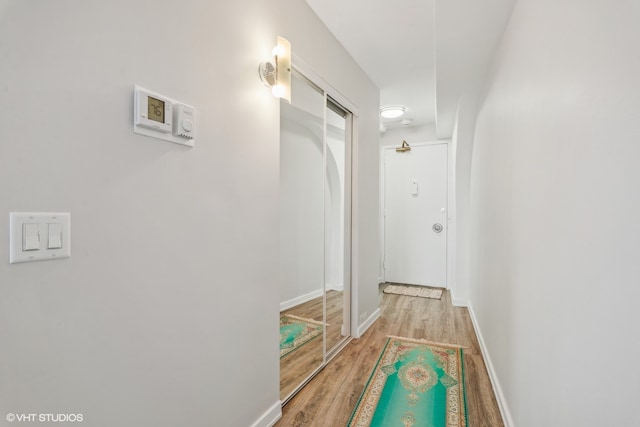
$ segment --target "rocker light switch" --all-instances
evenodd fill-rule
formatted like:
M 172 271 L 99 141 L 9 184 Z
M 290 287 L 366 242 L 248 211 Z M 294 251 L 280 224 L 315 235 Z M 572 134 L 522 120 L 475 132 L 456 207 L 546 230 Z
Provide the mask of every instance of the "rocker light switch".
M 40 242 L 39 223 L 23 223 L 22 244 L 22 251 L 35 251 L 40 249 Z
M 48 249 L 58 249 L 62 248 L 62 224 L 58 223 L 48 223 Z
M 70 257 L 71 240 L 70 235 L 70 213 L 60 212 L 10 212 L 9 237 L 9 260 L 10 264 L 36 261 L 62 259 Z

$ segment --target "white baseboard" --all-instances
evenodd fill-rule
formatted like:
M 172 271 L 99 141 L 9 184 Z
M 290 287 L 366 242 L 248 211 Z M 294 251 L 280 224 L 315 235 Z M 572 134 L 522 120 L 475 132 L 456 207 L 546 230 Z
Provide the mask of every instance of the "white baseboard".
M 481 332 L 474 312 L 471 304 L 469 302 L 467 305 L 470 316 L 476 335 L 478 339 L 482 355 L 485 362 L 492 386 L 503 420 L 505 427 L 515 427 L 505 398 L 496 373 L 492 363 Z
M 469 307 L 468 299 L 460 298 L 457 297 L 454 291 L 450 289 L 450 293 L 452 305 L 456 307 Z
M 328 290 L 343 291 L 344 289 L 344 284 L 342 283 L 336 283 L 332 284 L 326 284 L 325 288 Z
M 280 303 L 280 311 L 286 310 L 290 308 L 309 301 L 315 298 L 323 296 L 323 289 L 319 289 L 309 293 Z
M 253 423 L 251 427 L 272 427 L 282 416 L 282 406 L 281 401 L 277 401 L 274 405 L 265 412 L 257 421 Z
M 359 338 L 363 336 L 363 335 L 373 324 L 380 316 L 381 312 L 380 308 L 378 308 L 369 316 L 370 317 L 358 327 L 357 336 L 354 338 Z

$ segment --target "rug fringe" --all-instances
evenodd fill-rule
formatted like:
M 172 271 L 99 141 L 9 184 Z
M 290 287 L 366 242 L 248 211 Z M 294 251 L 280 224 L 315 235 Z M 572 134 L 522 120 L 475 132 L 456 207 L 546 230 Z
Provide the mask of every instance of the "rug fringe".
M 318 325 L 322 325 L 323 323 L 322 321 L 318 321 L 313 319 L 303 317 L 289 314 L 281 314 L 281 317 L 284 316 L 297 320 L 299 320 Z
M 404 337 L 392 335 L 387 335 L 388 338 L 395 339 L 404 340 L 423 344 L 427 344 L 443 346 L 463 349 L 467 349 L 470 347 L 457 344 L 430 341 L 425 339 L 414 338 Z

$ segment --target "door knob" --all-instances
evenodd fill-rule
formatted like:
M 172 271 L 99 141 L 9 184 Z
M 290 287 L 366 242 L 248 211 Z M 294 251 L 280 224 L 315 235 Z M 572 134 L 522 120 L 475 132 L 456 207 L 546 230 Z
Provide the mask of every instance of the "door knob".
M 443 226 L 441 224 L 437 223 L 435 223 L 432 228 L 435 233 L 439 233 L 443 230 Z

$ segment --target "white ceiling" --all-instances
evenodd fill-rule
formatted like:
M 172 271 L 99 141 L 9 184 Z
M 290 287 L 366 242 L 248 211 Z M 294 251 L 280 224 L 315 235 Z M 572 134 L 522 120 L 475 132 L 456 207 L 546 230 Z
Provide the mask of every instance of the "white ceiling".
M 381 106 L 402 105 L 408 108 L 404 118 L 412 119 L 414 125 L 434 125 L 439 138 L 451 137 L 458 102 L 463 95 L 476 94 L 480 89 L 493 53 L 506 24 L 515 0 L 393 0 L 305 0 L 380 89 Z M 400 119 L 391 120 L 383 119 L 387 127 L 397 126 Z

